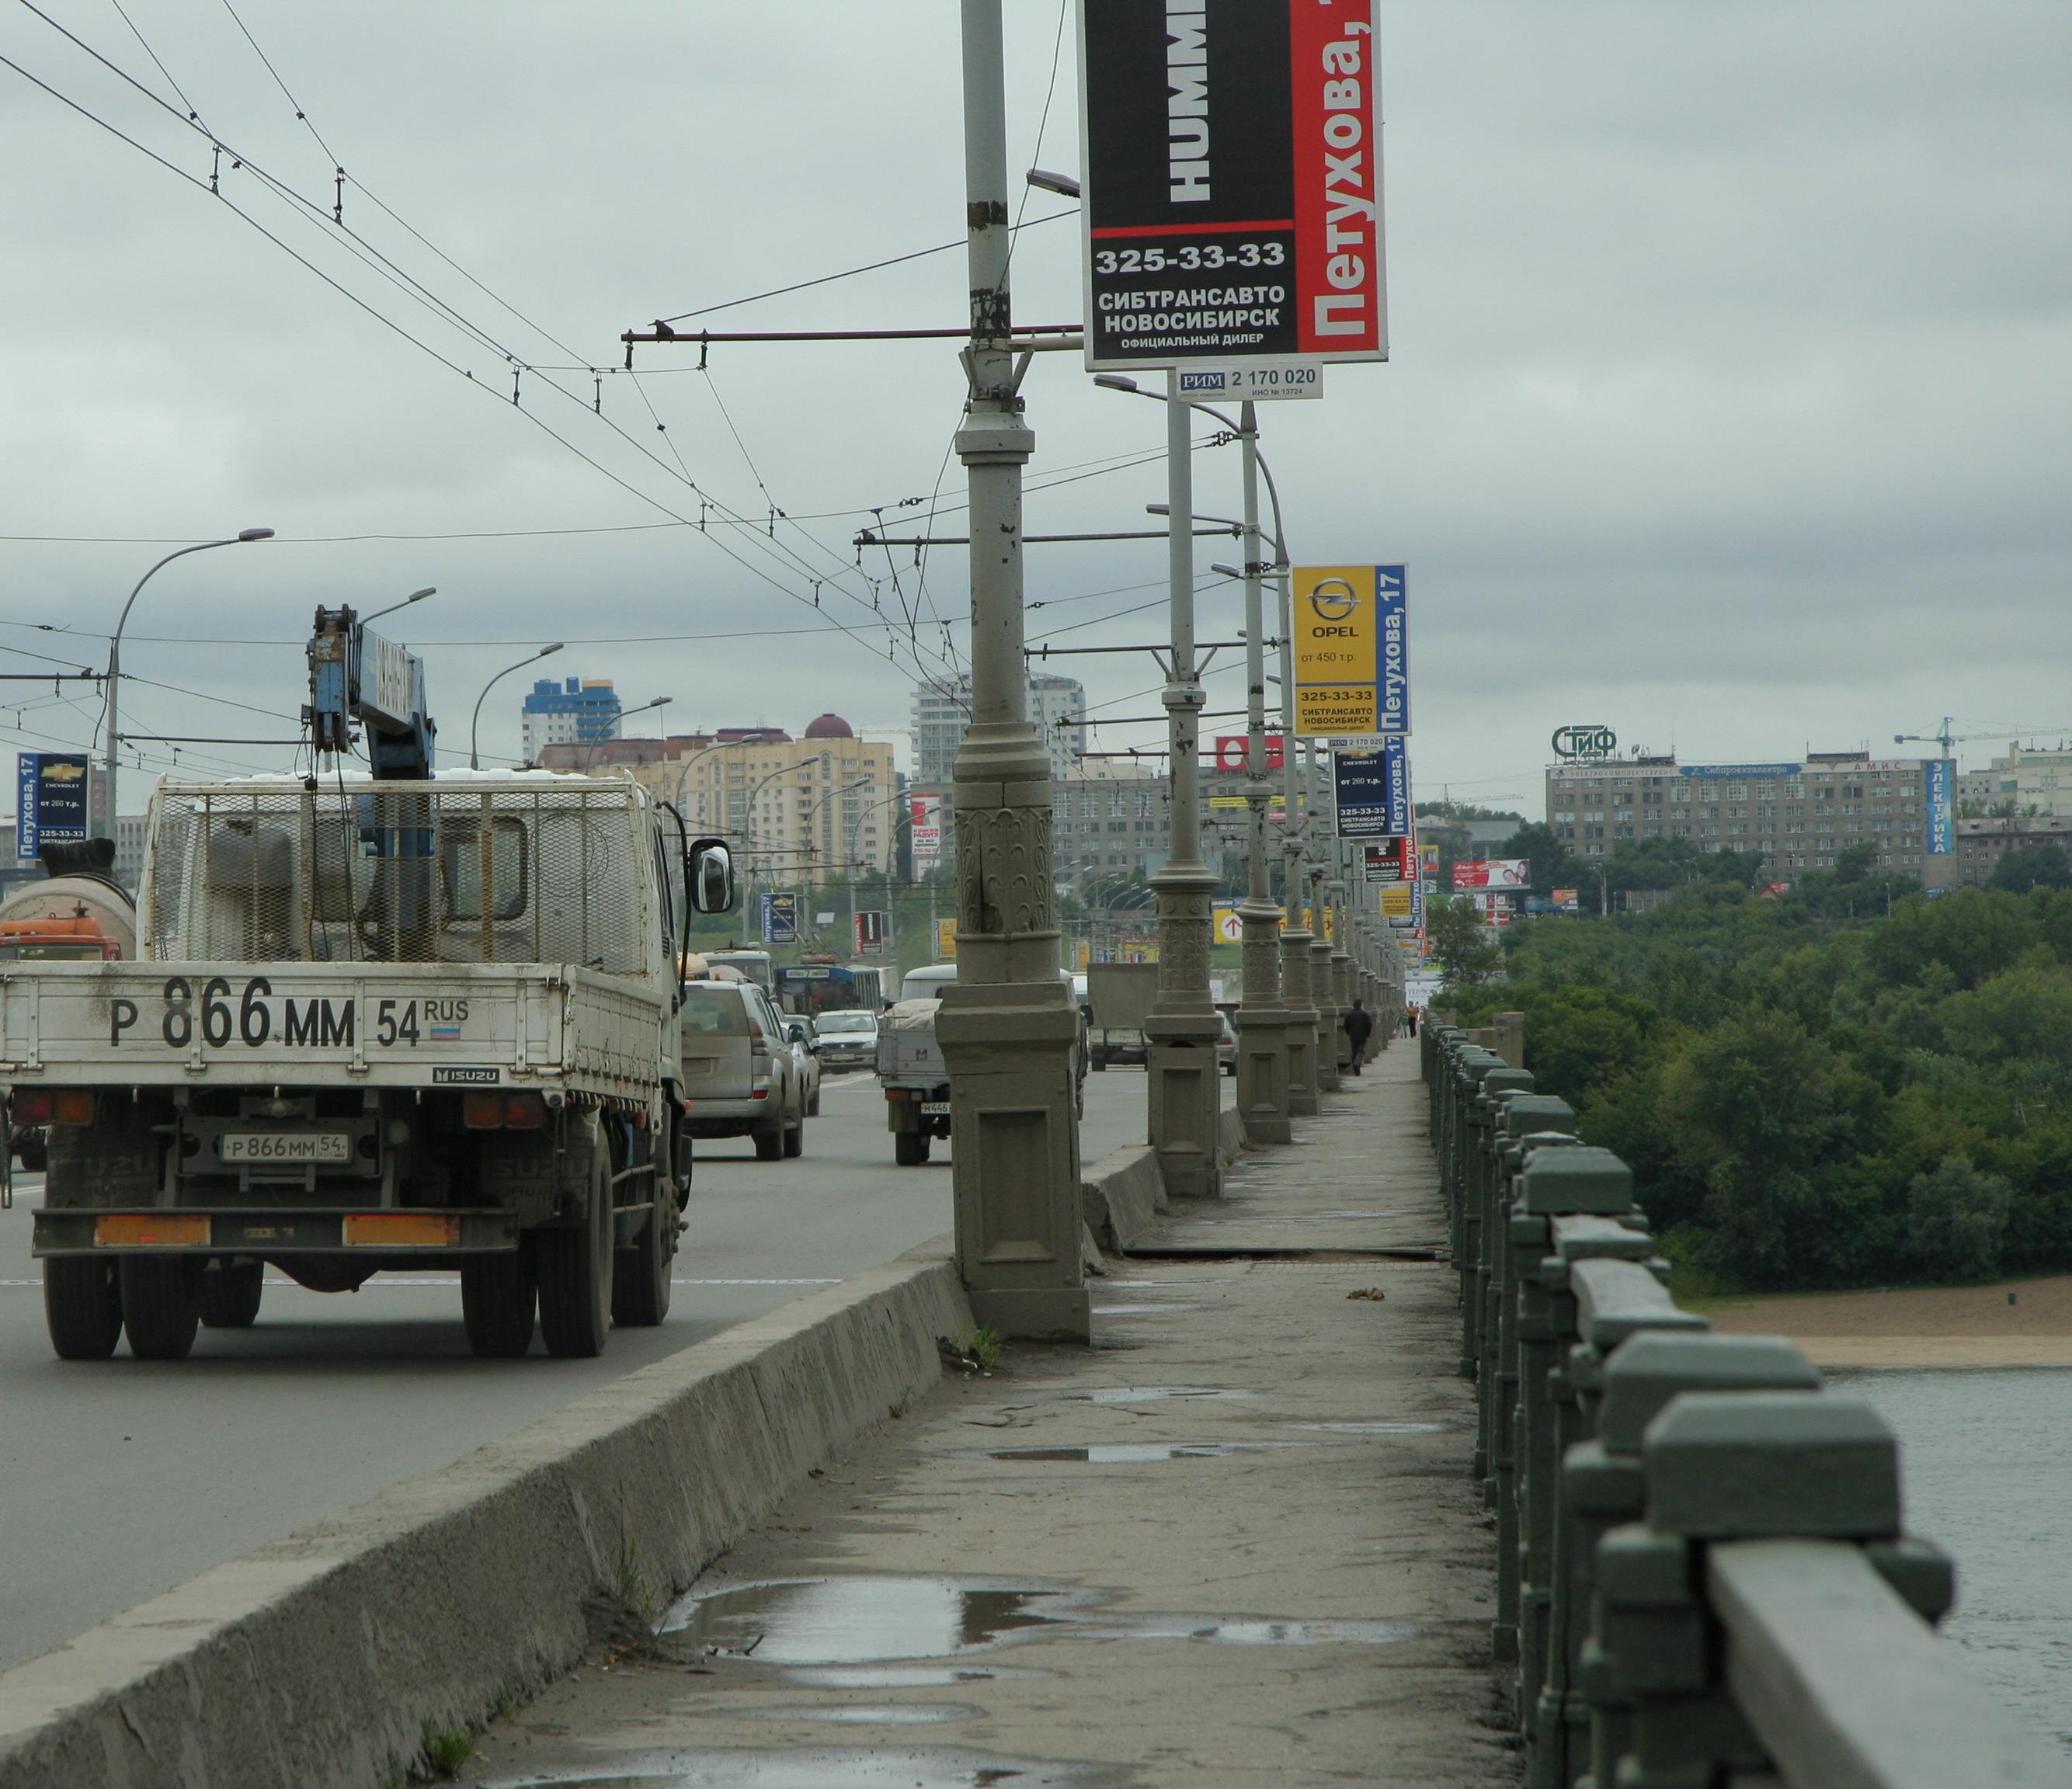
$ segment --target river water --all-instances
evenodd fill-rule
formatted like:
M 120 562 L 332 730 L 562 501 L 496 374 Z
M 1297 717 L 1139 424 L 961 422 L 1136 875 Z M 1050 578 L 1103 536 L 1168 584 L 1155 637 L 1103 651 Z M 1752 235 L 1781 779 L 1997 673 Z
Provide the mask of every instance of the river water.
M 1943 1547 L 1958 1562 L 1958 1606 L 1942 1627 L 2000 1699 L 2072 1750 L 2072 1372 L 2059 1368 L 1830 1373 L 1828 1383 L 1868 1398 L 1901 1438 L 1906 1529 Z

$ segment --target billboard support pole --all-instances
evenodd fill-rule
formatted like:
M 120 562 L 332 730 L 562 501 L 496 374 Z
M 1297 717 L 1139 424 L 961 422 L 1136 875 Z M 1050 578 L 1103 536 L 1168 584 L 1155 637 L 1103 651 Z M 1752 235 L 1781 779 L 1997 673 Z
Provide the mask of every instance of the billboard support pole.
M 1219 1068 L 1216 1046 L 1222 1030 L 1208 986 L 1215 878 L 1202 859 L 1198 769 L 1200 717 L 1207 700 L 1198 670 L 1194 639 L 1191 407 L 1182 399 L 1178 369 L 1168 369 L 1166 392 L 1170 654 L 1162 700 L 1168 717 L 1170 839 L 1168 861 L 1149 880 L 1157 901 L 1160 948 L 1157 992 L 1146 1023 L 1149 1135 L 1169 1195 L 1219 1196 L 1222 1177 L 1219 1150 Z
M 1248 812 L 1248 894 L 1239 911 L 1243 928 L 1241 999 L 1237 1013 L 1239 1107 L 1247 1141 L 1256 1143 L 1292 1142 L 1285 1031 L 1289 1018 L 1281 1002 L 1276 933 L 1282 911 L 1271 901 L 1265 826 L 1268 796 L 1264 711 L 1265 686 L 1263 583 L 1268 569 L 1260 524 L 1258 429 L 1255 404 L 1246 400 L 1240 412 L 1246 556 L 1244 565 L 1247 695 L 1246 803 Z
M 956 1250 L 960 1274 L 977 1322 L 1005 1336 L 1088 1341 L 1092 1315 L 1082 1267 L 1075 1068 L 1079 1016 L 1059 970 L 1050 840 L 1050 768 L 1047 752 L 1028 718 L 1023 654 L 1022 469 L 1034 452 L 1013 345 L 1009 281 L 1010 244 L 1001 0 L 961 0 L 961 24 L 970 337 L 962 356 L 968 389 L 965 415 L 954 441 L 969 482 L 972 717 L 953 765 L 959 979 L 944 991 L 935 1028 L 950 1077 Z

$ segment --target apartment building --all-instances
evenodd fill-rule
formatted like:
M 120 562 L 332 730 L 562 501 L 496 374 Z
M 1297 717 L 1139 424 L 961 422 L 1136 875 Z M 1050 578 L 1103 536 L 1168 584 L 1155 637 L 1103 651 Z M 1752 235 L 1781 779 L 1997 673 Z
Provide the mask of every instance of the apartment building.
M 1955 881 L 1952 768 L 1944 761 L 1873 758 L 1868 752 L 1810 753 L 1802 761 L 1716 765 L 1680 765 L 1673 755 L 1563 764 L 1546 770 L 1546 822 L 1556 837 L 1583 859 L 1609 856 L 1620 843 L 1657 838 L 1685 838 L 1706 851 L 1761 851 L 1768 878 L 1785 883 L 1811 871 L 1832 868 L 1841 852 L 1860 843 L 1874 845 L 1881 867 L 1938 888 Z
M 798 738 L 779 727 L 733 728 L 656 740 L 614 740 L 594 746 L 565 745 L 543 748 L 541 766 L 602 775 L 626 772 L 679 808 L 692 831 L 728 839 L 763 885 L 814 885 L 845 872 L 878 876 L 897 868 L 902 790 L 890 744 L 861 740 L 842 716 L 825 713 L 810 723 Z
M 919 684 L 914 689 L 912 712 L 915 753 L 915 783 L 923 789 L 948 789 L 951 784 L 955 757 L 969 721 L 971 687 L 968 677 L 949 683 Z M 1084 750 L 1086 700 L 1083 685 L 1072 678 L 1045 673 L 1031 673 L 1027 682 L 1027 713 L 1046 750 L 1054 779 L 1069 777 Z
M 1121 876 L 1148 876 L 1163 865 L 1171 851 L 1170 790 L 1166 777 L 1146 765 L 1121 761 L 1081 759 L 1069 775 L 1054 780 L 1052 786 L 1052 851 L 1054 877 L 1059 882 L 1075 881 L 1096 871 Z

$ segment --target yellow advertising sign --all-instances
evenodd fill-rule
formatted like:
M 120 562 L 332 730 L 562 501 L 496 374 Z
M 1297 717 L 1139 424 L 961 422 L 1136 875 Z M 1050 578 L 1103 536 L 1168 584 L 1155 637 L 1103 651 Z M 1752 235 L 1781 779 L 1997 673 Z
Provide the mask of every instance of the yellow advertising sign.
M 1405 577 L 1403 566 L 1294 567 L 1292 572 L 1291 620 L 1296 732 L 1308 737 L 1408 732 L 1408 704 Z
M 954 960 L 956 954 L 956 932 L 957 921 L 954 916 L 937 917 L 935 954 L 938 961 Z
M 1385 917 L 1410 917 L 1413 913 L 1412 888 L 1407 884 L 1383 884 L 1379 888 L 1381 914 Z
M 1091 960 L 1091 940 L 1083 938 L 1072 941 L 1071 967 L 1074 973 L 1084 973 L 1088 970 Z

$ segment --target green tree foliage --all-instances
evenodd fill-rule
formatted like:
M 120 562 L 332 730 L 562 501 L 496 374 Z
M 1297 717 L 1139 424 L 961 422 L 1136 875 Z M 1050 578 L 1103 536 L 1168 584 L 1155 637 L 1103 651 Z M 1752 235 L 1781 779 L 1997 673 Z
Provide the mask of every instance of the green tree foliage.
M 2061 845 L 2047 842 L 2037 845 L 2013 849 L 2003 853 L 1994 868 L 1988 886 L 2015 893 L 2026 893 L 2037 887 L 2057 889 L 2072 888 L 2072 860 Z
M 1577 1106 L 1583 1135 L 1626 1158 L 1658 1231 L 1675 1230 L 1681 1254 L 1726 1282 L 1760 1288 L 1871 1284 L 2072 1269 L 2072 888 L 1969 889 L 1931 899 L 1910 884 L 1882 876 L 1866 856 L 1777 897 L 1725 878 L 1697 877 L 1646 914 L 1539 919 L 1511 938 L 1503 985 L 1470 987 L 1459 999 L 1463 1023 L 1479 1023 L 1499 1006 L 1524 1012 L 1527 1060 L 1542 1087 Z
M 1493 979 L 1503 960 L 1500 950 L 1484 940 L 1481 912 L 1471 901 L 1453 899 L 1432 902 L 1427 921 L 1428 932 L 1448 991 L 1457 996 L 1482 987 Z

